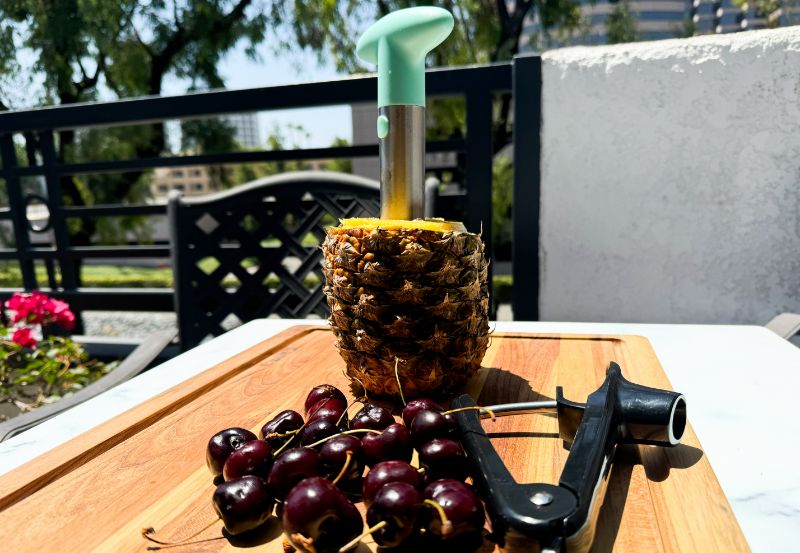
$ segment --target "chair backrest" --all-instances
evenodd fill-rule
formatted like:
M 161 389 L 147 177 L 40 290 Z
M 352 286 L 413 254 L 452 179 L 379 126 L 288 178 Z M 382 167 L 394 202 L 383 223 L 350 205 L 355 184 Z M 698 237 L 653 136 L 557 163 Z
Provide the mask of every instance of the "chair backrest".
M 182 350 L 188 349 L 240 323 L 274 314 L 281 317 L 300 318 L 314 314 L 327 318 L 328 310 L 322 290 L 324 282 L 320 264 L 322 257 L 320 247 L 326 227 L 337 224 L 339 218 L 378 216 L 381 189 L 376 181 L 346 174 L 313 171 L 288 173 L 261 179 L 217 194 L 196 198 L 184 198 L 177 194 L 170 195 L 168 210 L 172 240 L 172 256 L 176 308 Z

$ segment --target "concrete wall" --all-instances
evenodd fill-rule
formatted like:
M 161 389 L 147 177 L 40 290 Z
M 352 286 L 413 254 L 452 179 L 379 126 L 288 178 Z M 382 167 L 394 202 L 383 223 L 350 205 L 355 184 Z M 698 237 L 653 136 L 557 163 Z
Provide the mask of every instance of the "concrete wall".
M 800 311 L 800 26 L 775 30 L 605 47 L 562 49 L 545 53 L 543 68 L 542 234 L 540 249 L 542 264 L 541 315 L 544 320 L 574 320 L 639 322 L 764 323 L 780 311 Z

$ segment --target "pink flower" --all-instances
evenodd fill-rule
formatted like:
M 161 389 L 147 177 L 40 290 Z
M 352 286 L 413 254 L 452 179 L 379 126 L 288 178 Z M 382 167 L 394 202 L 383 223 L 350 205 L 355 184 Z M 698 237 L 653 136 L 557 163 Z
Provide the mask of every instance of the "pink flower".
M 47 296 L 39 291 L 35 290 L 29 293 L 15 293 L 5 304 L 6 308 L 13 311 L 12 324 L 23 323 L 44 325 L 57 324 L 68 330 L 74 329 L 75 315 L 70 311 L 67 303 Z
M 31 348 L 36 345 L 37 341 L 31 334 L 31 329 L 24 327 L 15 330 L 12 336 L 12 341 L 17 344 L 24 348 Z
M 67 330 L 71 330 L 74 326 L 75 322 L 75 315 L 71 312 L 67 303 L 53 298 L 47 298 L 43 304 L 44 312 L 46 316 L 45 324 L 49 324 L 53 323 L 63 327 Z

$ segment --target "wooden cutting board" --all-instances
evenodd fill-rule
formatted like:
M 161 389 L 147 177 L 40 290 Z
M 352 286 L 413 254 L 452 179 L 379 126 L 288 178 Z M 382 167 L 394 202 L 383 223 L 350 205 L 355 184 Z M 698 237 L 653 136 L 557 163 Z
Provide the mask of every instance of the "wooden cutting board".
M 5 551 L 83 551 L 143 552 L 150 544 L 139 535 L 143 527 L 154 527 L 160 539 L 177 540 L 194 533 L 216 518 L 211 505 L 212 479 L 205 465 L 205 447 L 210 435 L 229 426 L 243 426 L 255 431 L 282 409 L 301 410 L 305 396 L 312 386 L 326 382 L 349 390 L 330 330 L 315 327 L 295 327 L 251 348 L 51 451 L 0 478 L 0 541 Z M 728 503 L 690 425 L 680 446 L 673 449 L 629 445 L 619 449 L 600 517 L 593 551 L 638 552 L 725 552 L 750 551 Z M 647 339 L 634 336 L 609 336 L 506 334 L 495 333 L 480 372 L 467 384 L 467 390 L 481 405 L 553 399 L 556 385 L 564 386 L 566 397 L 581 402 L 601 384 L 608 361 L 617 360 L 628 379 L 651 387 L 671 387 Z M 556 483 L 568 452 L 558 438 L 555 416 L 524 415 L 483 422 L 497 449 L 518 481 Z M 276 520 L 248 542 L 233 543 L 221 537 L 221 521 L 202 531 L 192 545 L 177 547 L 173 551 L 234 551 L 246 547 L 255 551 L 282 552 L 281 528 Z M 374 544 L 364 543 L 356 551 L 374 551 Z M 691 397 L 687 410 L 691 422 Z

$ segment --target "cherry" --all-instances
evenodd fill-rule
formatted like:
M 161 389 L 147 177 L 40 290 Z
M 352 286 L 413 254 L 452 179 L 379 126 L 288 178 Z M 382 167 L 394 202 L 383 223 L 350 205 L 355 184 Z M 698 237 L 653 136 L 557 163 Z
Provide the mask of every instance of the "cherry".
M 417 488 L 407 482 L 390 482 L 385 484 L 379 489 L 367 511 L 366 518 L 368 526 L 372 527 L 384 520 L 386 524 L 372 533 L 374 540 L 380 545 L 386 547 L 396 547 L 407 541 L 420 526 L 420 513 L 424 498 Z
M 364 467 L 364 463 L 362 459 L 362 443 L 356 436 L 350 435 L 341 435 L 333 438 L 325 442 L 319 450 L 323 466 L 326 474 L 332 478 L 337 476 L 342 470 L 345 464 L 349 462 L 349 467 L 339 480 L 345 481 L 357 479 L 362 475 Z M 352 458 L 348 461 L 348 452 L 351 452 Z
M 413 420 L 409 429 L 412 444 L 417 448 L 435 438 L 447 438 L 452 435 L 454 428 L 442 412 L 427 410 L 421 410 Z
M 223 467 L 223 472 L 224 480 L 227 481 L 242 477 L 246 475 L 253 475 L 266 478 L 272 465 L 272 449 L 268 443 L 260 440 L 254 440 L 245 443 L 244 445 L 229 455 Z
M 466 458 L 460 444 L 452 440 L 444 438 L 436 438 L 425 444 L 418 449 L 420 466 L 426 470 L 426 476 L 433 480 L 444 478 L 465 479 L 467 475 Z
M 399 423 L 395 423 L 390 425 L 379 434 L 367 434 L 361 438 L 362 451 L 367 464 L 370 466 L 381 461 L 394 460 L 410 461 L 413 453 L 409 440 L 409 434 L 405 426 Z
M 312 444 L 327 437 L 340 433 L 342 430 L 335 422 L 328 419 L 317 419 L 307 424 L 300 433 L 300 443 L 305 446 L 306 445 Z
M 249 475 L 241 478 L 222 483 L 215 489 L 212 500 L 214 508 L 223 521 L 226 531 L 231 534 L 238 534 L 256 528 L 262 524 L 270 517 L 274 503 L 274 499 L 269 493 L 267 485 L 261 477 Z
M 421 488 L 422 479 L 418 471 L 407 462 L 394 460 L 378 463 L 371 468 L 364 479 L 362 492 L 364 503 L 368 506 L 372 503 L 373 499 L 381 487 L 390 482 L 405 482 L 417 488 Z
M 389 411 L 382 407 L 372 404 L 367 404 L 355 414 L 349 426 L 354 429 L 363 429 L 382 430 L 395 422 L 393 417 Z
M 206 457 L 207 466 L 214 476 L 218 476 L 222 474 L 225 462 L 230 454 L 241 447 L 247 442 L 258 439 L 251 431 L 246 429 L 237 427 L 233 427 L 221 431 L 213 435 L 207 444 Z
M 483 506 L 477 494 L 463 483 L 455 480 L 447 479 L 435 481 L 425 488 L 424 494 L 426 498 L 433 501 L 441 508 L 446 519 L 447 523 L 440 516 L 432 515 L 427 525 L 427 529 L 433 534 L 447 540 L 461 536 L 479 535 L 484 525 L 485 517 Z
M 305 412 L 308 413 L 312 406 L 313 406 L 321 400 L 327 398 L 334 398 L 340 400 L 343 404 L 347 405 L 347 400 L 343 392 L 334 386 L 329 384 L 322 384 L 324 385 L 315 386 L 309 393 L 306 398 L 304 406 Z
M 320 454 L 315 450 L 310 448 L 301 447 L 287 450 L 275 459 L 266 482 L 270 490 L 277 499 L 283 500 L 292 488 L 298 483 L 306 478 L 321 475 L 322 465 Z
M 290 543 L 301 552 L 336 553 L 340 548 L 359 535 L 363 527 L 363 523 L 360 513 L 344 494 L 329 481 L 319 477 L 312 477 L 304 480 L 295 486 L 285 498 L 282 517 L 283 529 Z
M 405 425 L 410 428 L 413 420 L 420 411 L 425 410 L 439 412 L 445 411 L 439 404 L 432 400 L 427 398 L 418 398 L 408 402 L 402 412 L 402 419 Z
M 308 411 L 308 418 L 309 422 L 320 419 L 328 419 L 335 423 L 346 420 L 343 416 L 347 409 L 346 403 L 336 398 L 324 398 L 312 406 Z
M 273 436 L 286 434 L 299 429 L 303 426 L 304 421 L 301 415 L 295 411 L 291 410 L 284 410 L 269 421 L 261 428 L 259 437 L 267 442 L 275 449 L 279 449 L 291 436 Z

